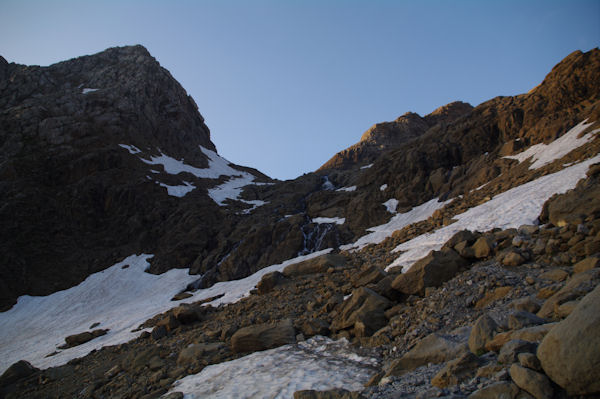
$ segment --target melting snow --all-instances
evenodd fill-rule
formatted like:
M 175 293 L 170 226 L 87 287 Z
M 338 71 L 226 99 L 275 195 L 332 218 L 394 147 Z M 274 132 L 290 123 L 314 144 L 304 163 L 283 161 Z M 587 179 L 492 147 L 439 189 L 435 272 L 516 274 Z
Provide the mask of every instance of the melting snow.
M 235 360 L 208 366 L 198 374 L 188 376 L 176 382 L 171 390 L 183 392 L 186 399 L 205 398 L 292 398 L 295 391 L 307 389 L 325 390 L 335 388 L 343 388 L 351 390 L 361 390 L 376 369 L 377 360 L 373 358 L 363 357 L 356 354 L 347 340 L 333 341 L 324 337 L 316 336 L 306 341 L 252 354 Z
M 355 191 L 357 187 L 355 186 L 351 186 L 349 187 L 345 187 L 337 189 L 336 191 L 340 191 L 351 192 Z
M 361 169 L 366 169 L 371 168 L 374 164 L 372 163 L 361 167 L 360 169 L 363 170 Z
M 498 195 L 489 201 L 454 217 L 459 221 L 431 233 L 419 236 L 396 247 L 392 252 L 405 251 L 388 268 L 394 266 L 403 266 L 403 271 L 407 271 L 415 262 L 425 256 L 432 250 L 439 250 L 445 242 L 457 232 L 464 229 L 486 231 L 495 228 L 517 228 L 521 225 L 535 223 L 545 201 L 556 193 L 563 193 L 575 187 L 578 181 L 584 177 L 590 165 L 594 163 L 600 162 L 600 155 L 555 173 L 544 176 Z
M 242 192 L 244 187 L 248 185 L 253 183 L 254 176 L 247 174 L 244 176 L 232 178 L 224 183 L 220 185 L 213 188 L 208 189 L 208 195 L 220 206 L 226 206 L 225 201 L 228 199 L 238 200 L 238 199 Z
M 178 197 L 183 197 L 188 193 L 195 189 L 195 186 L 189 182 L 183 181 L 184 185 L 171 186 L 163 183 L 158 182 L 160 186 L 164 187 L 167 189 L 168 195 Z
M 82 90 L 82 94 L 85 94 L 97 91 L 98 90 L 100 89 L 92 88 L 83 88 Z
M 134 155 L 142 152 L 141 151 L 141 150 L 134 146 L 133 145 L 119 144 L 119 146 L 123 148 L 128 150 L 130 154 Z
M 140 333 L 130 332 L 148 319 L 181 303 L 189 303 L 225 294 L 208 304 L 215 306 L 235 302 L 248 295 L 265 273 L 283 270 L 286 266 L 331 252 L 331 248 L 267 267 L 244 279 L 218 283 L 209 288 L 196 291 L 192 297 L 176 302 L 170 301 L 173 296 L 198 279 L 198 275 L 189 275 L 187 269 L 173 269 L 160 275 L 144 273 L 149 265 L 147 261 L 153 255 L 133 255 L 101 272 L 95 273 L 75 287 L 42 297 L 20 296 L 16 305 L 8 311 L 0 313 L 0 374 L 12 364 L 21 359 L 27 360 L 37 367 L 45 368 L 63 364 L 74 358 L 84 356 L 92 350 L 129 341 Z M 79 346 L 64 350 L 51 357 L 45 356 L 54 352 L 59 345 L 63 345 L 66 336 L 89 330 L 91 325 L 97 322 L 101 323 L 97 328 L 111 329 L 107 334 Z
M 392 198 L 382 204 L 386 207 L 387 211 L 393 214 L 397 213 L 396 212 L 397 206 L 399 202 L 397 199 Z
M 448 202 L 439 202 L 436 198 L 429 201 L 416 207 L 405 213 L 395 215 L 388 223 L 370 228 L 366 230 L 372 232 L 360 238 L 356 242 L 339 247 L 343 250 L 360 249 L 370 244 L 376 244 L 380 243 L 393 234 L 393 232 L 411 224 L 428 218 L 438 209 L 444 206 Z
M 310 221 L 313 223 L 322 224 L 331 224 L 335 223 L 340 225 L 345 223 L 345 218 L 333 217 L 334 218 L 324 217 L 316 217 L 318 218 L 314 218 Z
M 574 127 L 562 136 L 549 144 L 537 144 L 518 154 L 504 157 L 510 159 L 516 159 L 520 163 L 532 157 L 532 163 L 528 169 L 538 169 L 559 159 L 566 155 L 573 150 L 591 141 L 600 130 L 598 129 L 592 131 L 579 138 L 578 137 L 583 131 L 594 123 L 586 123 L 587 119 Z
M 386 190 L 388 186 L 387 184 L 382 184 L 384 185 L 381 185 L 379 189 L 381 190 L 379 191 L 384 191 Z

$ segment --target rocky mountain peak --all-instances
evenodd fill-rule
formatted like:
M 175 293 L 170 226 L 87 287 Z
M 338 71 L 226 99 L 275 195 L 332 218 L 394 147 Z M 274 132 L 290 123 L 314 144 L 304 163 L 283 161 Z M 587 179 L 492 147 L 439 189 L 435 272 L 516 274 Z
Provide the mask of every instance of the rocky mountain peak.
M 460 101 L 455 101 L 440 107 L 424 117 L 424 118 L 430 126 L 432 126 L 440 122 L 449 123 L 469 113 L 473 108 L 471 104 Z
M 415 137 L 421 134 L 429 127 L 421 116 L 416 113 L 408 112 L 391 122 L 377 123 L 367 130 L 361 137 L 360 142 L 386 146 L 397 144 Z

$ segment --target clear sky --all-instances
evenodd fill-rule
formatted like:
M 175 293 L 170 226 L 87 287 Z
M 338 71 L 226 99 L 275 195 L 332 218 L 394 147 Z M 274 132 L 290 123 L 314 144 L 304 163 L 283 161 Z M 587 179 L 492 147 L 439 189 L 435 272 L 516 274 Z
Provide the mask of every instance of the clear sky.
M 233 162 L 254 167 L 274 178 L 288 179 L 316 169 L 338 151 L 358 141 L 362 133 L 374 123 L 392 120 L 409 110 L 424 115 L 449 102 L 460 100 L 476 105 L 495 96 L 522 94 L 538 84 L 557 62 L 576 49 L 587 51 L 600 45 L 600 0 L 494 1 L 490 0 L 456 1 L 310 0 L 182 1 L 0 0 L 0 54 L 10 62 L 44 65 L 122 45 L 142 44 L 183 86 L 199 105 L 220 154 Z

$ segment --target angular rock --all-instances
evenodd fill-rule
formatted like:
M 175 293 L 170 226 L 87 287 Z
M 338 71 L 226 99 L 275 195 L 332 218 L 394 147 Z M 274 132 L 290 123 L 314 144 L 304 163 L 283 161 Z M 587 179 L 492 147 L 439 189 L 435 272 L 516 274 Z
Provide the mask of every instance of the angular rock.
M 354 290 L 351 296 L 344 302 L 338 315 L 333 321 L 330 328 L 333 332 L 352 327 L 358 322 L 363 323 L 370 330 L 374 332 L 387 324 L 387 319 L 385 316 L 385 310 L 391 306 L 391 302 L 388 299 L 365 287 L 361 287 Z
M 431 384 L 437 387 L 442 388 L 457 385 L 463 381 L 472 378 L 475 374 L 479 365 L 479 357 L 470 352 L 467 352 L 459 357 L 447 363 L 434 377 L 431 381 Z
M 508 318 L 508 325 L 511 330 L 517 330 L 536 325 L 544 324 L 548 321 L 529 312 L 523 311 L 518 311 L 510 314 Z
M 459 255 L 453 249 L 445 248 L 440 251 L 432 251 L 425 257 L 415 263 L 407 272 L 400 275 L 393 281 L 392 287 L 404 294 L 411 295 L 417 294 L 423 295 L 426 287 L 439 287 L 442 283 L 451 279 L 459 272 L 467 267 L 470 263 Z
M 381 280 L 387 276 L 387 273 L 380 268 L 375 266 L 371 266 L 365 270 L 360 273 L 352 279 L 352 284 L 355 288 L 367 285 L 373 283 L 373 284 L 377 283 Z
M 528 297 L 520 298 L 515 300 L 509 304 L 509 308 L 510 307 L 518 311 L 526 311 L 532 313 L 537 313 L 541 307 L 538 301 L 530 296 Z
M 483 236 L 476 241 L 473 245 L 474 256 L 479 259 L 486 258 L 492 254 L 493 250 L 493 244 L 487 237 Z
M 537 371 L 542 371 L 541 364 L 539 360 L 535 354 L 531 353 L 524 352 L 519 354 L 518 357 L 519 364 L 520 364 L 524 367 Z
M 502 262 L 503 266 L 513 267 L 518 266 L 524 263 L 525 262 L 525 258 L 519 253 L 515 251 L 510 251 L 503 257 Z
M 581 302 L 569 316 L 558 324 L 547 334 L 538 348 L 537 355 L 546 374 L 556 383 L 565 389 L 571 395 L 584 395 L 600 392 L 600 284 L 592 292 L 585 296 Z
M 530 327 L 519 330 L 500 333 L 495 335 L 493 339 L 486 344 L 486 350 L 498 352 L 504 344 L 511 340 L 522 340 L 532 342 L 540 342 L 545 336 L 557 323 L 548 323 L 546 324 Z
M 579 273 L 596 268 L 600 267 L 600 258 L 596 257 L 587 257 L 574 265 L 573 268 L 573 272 L 575 273 Z
M 551 399 L 553 396 L 553 389 L 549 380 L 545 375 L 519 365 L 515 363 L 510 368 L 510 376 L 517 386 L 531 394 L 537 399 Z
M 455 248 L 459 243 L 464 242 L 468 245 L 472 245 L 479 237 L 480 233 L 475 233 L 471 231 L 467 230 L 461 230 L 453 235 L 444 245 L 444 247 L 451 248 Z
M 593 290 L 600 280 L 600 269 L 596 268 L 575 274 L 569 279 L 566 285 L 547 299 L 542 306 L 537 315 L 541 317 L 546 318 L 553 316 L 555 307 L 561 304 L 569 301 L 578 299 Z
M 286 319 L 274 324 L 261 324 L 245 327 L 238 330 L 231 338 L 231 344 L 233 352 L 238 353 L 260 351 L 296 342 L 296 336 L 294 327 L 291 319 Z
M 388 376 L 398 376 L 429 363 L 440 363 L 457 358 L 468 351 L 466 339 L 462 337 L 433 333 L 422 339 L 415 347 L 391 364 L 389 369 L 386 374 Z
M 468 342 L 469 349 L 474 354 L 479 356 L 487 351 L 485 348 L 487 342 L 491 341 L 500 328 L 493 318 L 486 314 L 484 314 L 477 319 L 471 331 Z
M 510 286 L 504 286 L 502 287 L 497 287 L 492 291 L 488 291 L 485 296 L 476 302 L 475 307 L 476 309 L 480 309 L 485 307 L 491 303 L 501 299 L 507 295 L 514 288 Z
M 268 273 L 263 276 L 257 285 L 257 291 L 259 295 L 263 295 L 268 293 L 272 291 L 276 287 L 288 281 L 284 274 L 278 271 L 273 271 L 275 272 Z
M 185 366 L 190 364 L 201 359 L 204 355 L 215 353 L 221 350 L 226 348 L 225 344 L 221 342 L 211 343 L 193 344 L 181 350 L 177 359 L 177 365 L 181 365 Z
M 158 325 L 153 328 L 153 329 L 151 333 L 151 336 L 154 340 L 158 340 L 168 335 L 168 331 L 166 327 L 163 325 Z
M 339 267 L 345 265 L 346 259 L 344 256 L 336 254 L 327 254 L 314 258 L 310 259 L 294 264 L 288 266 L 283 270 L 283 274 L 287 277 L 299 276 L 302 275 L 320 273 L 325 273 L 331 267 Z
M 513 383 L 509 382 L 498 382 L 485 387 L 480 389 L 474 392 L 466 398 L 468 399 L 515 399 L 520 389 Z
M 66 345 L 59 347 L 63 349 L 69 348 L 83 344 L 93 339 L 106 334 L 110 330 L 106 329 L 98 329 L 96 330 L 83 332 L 65 337 Z
M 569 275 L 570 274 L 561 269 L 555 268 L 541 274 L 539 277 L 541 279 L 549 280 L 557 282 L 564 281 Z
M 526 352 L 531 353 L 535 353 L 537 348 L 537 344 L 532 342 L 514 339 L 509 341 L 503 345 L 498 356 L 498 362 L 505 364 L 510 364 L 518 361 L 518 354 Z

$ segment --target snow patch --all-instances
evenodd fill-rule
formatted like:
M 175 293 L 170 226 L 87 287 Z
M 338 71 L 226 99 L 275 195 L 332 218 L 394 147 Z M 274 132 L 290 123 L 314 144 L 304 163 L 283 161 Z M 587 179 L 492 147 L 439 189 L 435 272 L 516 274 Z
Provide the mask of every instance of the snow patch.
M 343 187 L 336 190 L 336 191 L 340 191 L 351 192 L 355 191 L 357 187 L 355 186 L 350 186 L 348 187 Z
M 406 251 L 399 256 L 388 268 L 395 266 L 403 266 L 404 273 L 418 260 L 424 257 L 432 250 L 439 250 L 446 241 L 459 231 L 463 229 L 485 231 L 495 228 L 505 229 L 512 228 L 517 228 L 521 225 L 535 223 L 545 201 L 553 195 L 563 193 L 575 187 L 578 181 L 585 177 L 589 166 L 600 161 L 600 154 L 592 158 L 555 173 L 544 176 L 525 184 L 511 189 L 499 195 L 485 203 L 470 209 L 463 213 L 454 217 L 459 221 L 430 233 L 419 236 L 396 247 L 392 252 Z
M 188 193 L 195 189 L 195 186 L 189 182 L 183 181 L 184 185 L 171 186 L 164 183 L 157 182 L 160 186 L 165 187 L 167 190 L 168 195 L 178 197 L 183 197 Z
M 450 201 L 440 202 L 436 198 L 416 207 L 405 213 L 395 215 L 388 223 L 366 229 L 372 233 L 361 237 L 356 242 L 349 244 L 340 246 L 340 249 L 344 250 L 361 249 L 370 244 L 379 244 L 387 238 L 391 236 L 393 232 L 411 224 L 429 218 L 437 209 L 441 208 Z
M 179 391 L 184 393 L 186 399 L 204 398 L 208 399 L 227 398 L 292 398 L 295 391 L 307 389 L 323 390 L 342 388 L 355 391 L 360 390 L 376 370 L 377 360 L 356 354 L 347 340 L 333 341 L 324 337 L 317 336 L 303 342 L 255 353 L 238 359 L 205 367 L 200 373 L 188 376 L 174 383 L 171 392 Z
M 381 190 L 379 191 L 385 191 L 388 187 L 388 185 L 386 184 L 382 184 L 384 185 L 381 185 L 379 189 Z
M 372 163 L 361 167 L 360 169 L 363 170 L 361 169 L 366 169 L 371 168 L 374 164 Z
M 594 123 L 586 123 L 587 119 L 571 129 L 561 137 L 548 144 L 537 144 L 518 154 L 503 157 L 509 159 L 516 159 L 520 163 L 530 158 L 533 162 L 529 167 L 531 170 L 540 168 L 561 158 L 569 153 L 594 139 L 596 133 L 600 132 L 600 129 L 593 130 L 580 138 L 577 137 L 586 129 Z
M 341 225 L 345 223 L 345 218 L 333 217 L 334 218 L 322 217 L 318 217 L 316 218 L 312 218 L 311 222 L 313 223 L 322 224 L 336 224 Z
M 247 174 L 247 175 L 239 177 L 232 178 L 224 183 L 218 186 L 208 189 L 208 195 L 220 206 L 226 206 L 225 201 L 228 199 L 238 200 L 243 190 L 243 187 L 253 183 L 254 176 Z
M 249 208 L 242 211 L 242 214 L 249 214 L 254 210 L 260 206 L 262 206 L 269 203 L 261 200 L 245 200 L 241 199 L 240 201 L 244 203 L 252 205 L 252 208 Z
M 134 146 L 133 145 L 119 144 L 119 146 L 127 150 L 128 150 L 129 153 L 133 155 L 140 153 L 141 153 L 141 150 Z
M 386 210 L 390 213 L 395 214 L 396 212 L 397 206 L 399 202 L 397 199 L 392 198 L 382 204 L 382 205 L 386 207 Z
M 131 256 L 105 270 L 91 275 L 77 286 L 45 296 L 20 296 L 15 306 L 9 310 L 0 314 L 0 373 L 17 361 L 23 359 L 30 362 L 37 367 L 44 368 L 60 365 L 74 358 L 84 356 L 92 350 L 103 346 L 120 344 L 135 338 L 140 332 L 131 332 L 147 319 L 174 306 L 170 299 L 198 277 L 189 275 L 187 270 L 174 269 L 160 275 L 155 275 L 143 272 L 149 267 L 148 259 L 153 256 L 144 254 Z M 91 324 L 100 322 L 98 328 L 109 329 L 107 334 L 75 347 L 61 351 L 50 357 L 45 356 L 56 351 L 58 346 L 63 344 L 66 336 L 90 330 Z
M 82 94 L 86 94 L 97 91 L 98 90 L 100 89 L 94 88 L 83 88 L 82 90 Z

